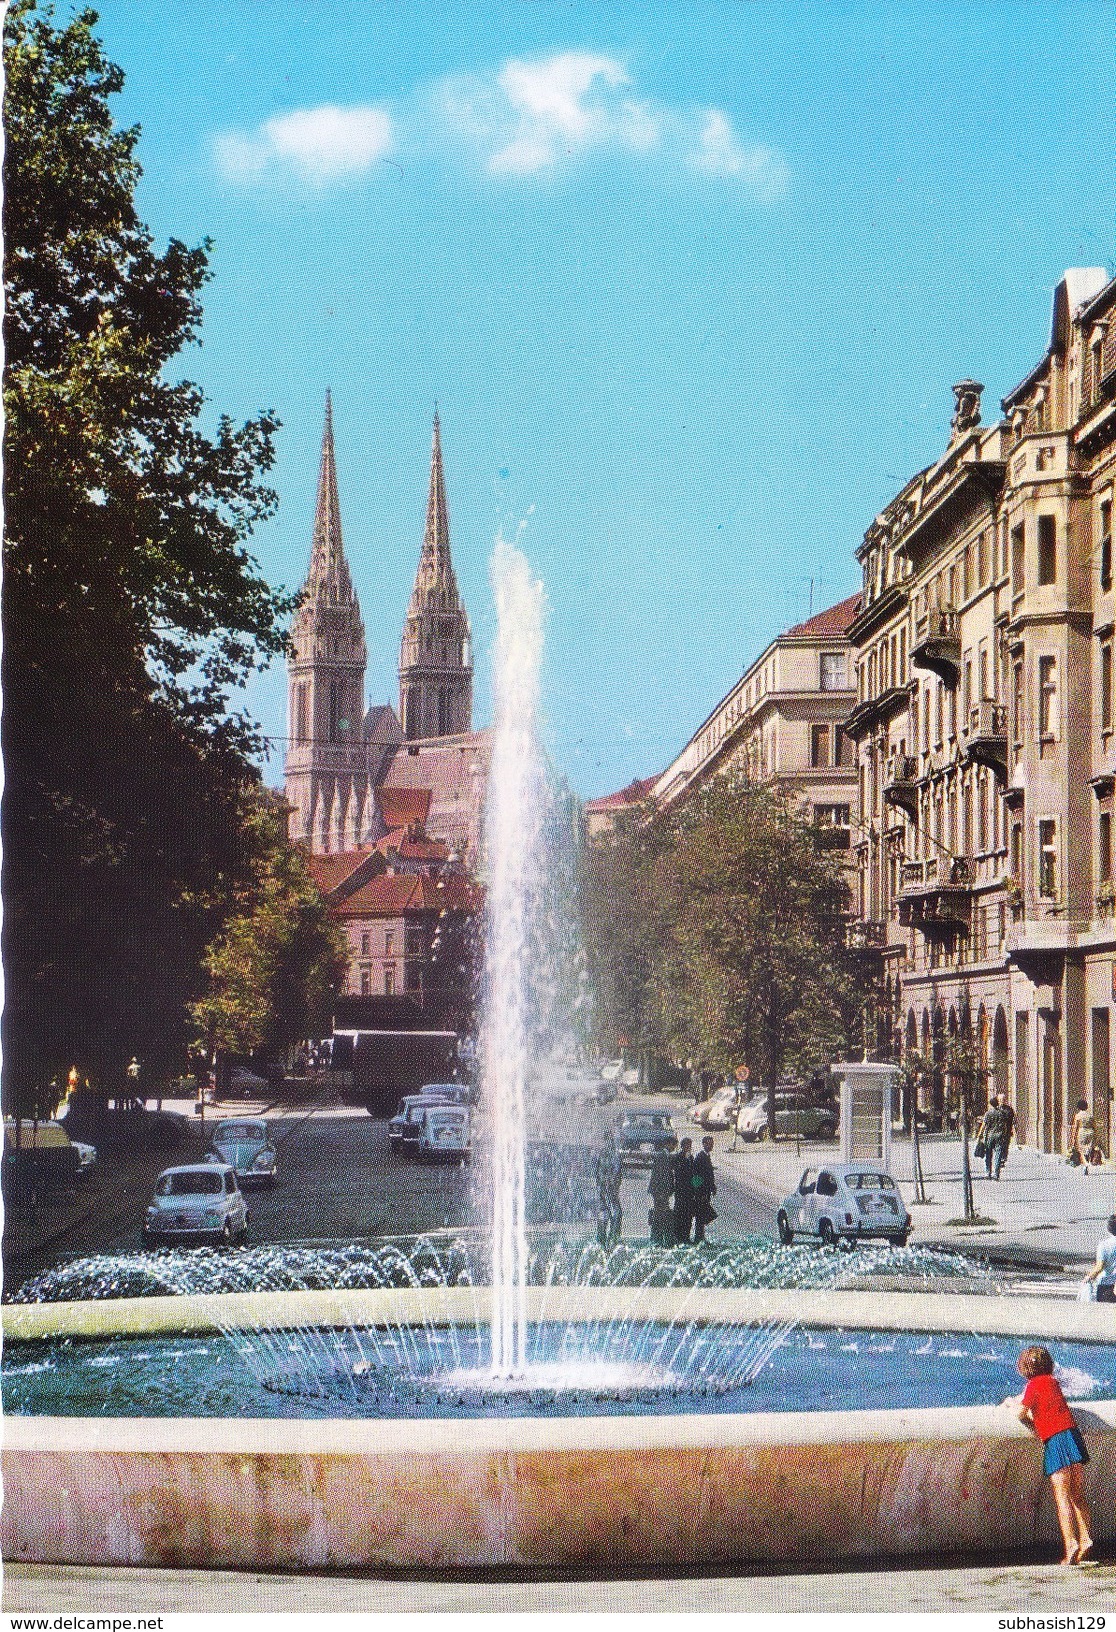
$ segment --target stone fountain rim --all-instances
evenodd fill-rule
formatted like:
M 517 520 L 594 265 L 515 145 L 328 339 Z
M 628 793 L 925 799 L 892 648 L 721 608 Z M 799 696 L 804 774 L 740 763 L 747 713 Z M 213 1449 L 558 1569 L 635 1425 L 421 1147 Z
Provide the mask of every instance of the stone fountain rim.
M 785 1322 L 811 1327 L 920 1332 L 953 1331 L 1054 1341 L 1112 1342 L 1115 1336 L 1106 1306 L 1040 1298 L 966 1293 L 889 1291 L 586 1286 L 527 1289 L 527 1318 L 568 1322 L 620 1318 L 635 1320 L 750 1325 Z M 68 1338 L 81 1339 L 321 1327 L 469 1324 L 487 1320 L 490 1289 L 484 1286 L 229 1293 L 4 1305 L 1 1312 L 4 1342 Z

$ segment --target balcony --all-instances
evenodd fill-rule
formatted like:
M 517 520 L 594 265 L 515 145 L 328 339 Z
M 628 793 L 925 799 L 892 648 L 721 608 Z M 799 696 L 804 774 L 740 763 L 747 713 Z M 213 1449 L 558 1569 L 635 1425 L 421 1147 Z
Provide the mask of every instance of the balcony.
M 971 929 L 973 878 L 972 864 L 964 857 L 941 857 L 901 863 L 898 903 L 900 924 L 918 929 L 929 938 L 952 940 L 960 934 L 968 935 Z
M 971 708 L 964 738 L 964 750 L 969 762 L 990 767 L 1001 782 L 1006 782 L 1008 753 L 1007 734 L 1007 707 L 990 699 L 982 699 Z
M 897 754 L 889 761 L 885 777 L 883 793 L 886 802 L 905 811 L 912 820 L 917 820 L 919 795 L 918 772 L 917 760 L 914 756 Z
M 955 686 L 960 672 L 961 656 L 960 622 L 957 612 L 951 608 L 933 608 L 918 619 L 911 654 L 912 666 L 934 672 L 948 686 Z

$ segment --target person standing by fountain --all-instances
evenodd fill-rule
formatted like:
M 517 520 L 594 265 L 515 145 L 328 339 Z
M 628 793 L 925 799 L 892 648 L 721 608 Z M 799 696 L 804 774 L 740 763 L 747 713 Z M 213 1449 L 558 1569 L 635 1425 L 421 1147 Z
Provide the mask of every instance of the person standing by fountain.
M 694 1243 L 704 1242 L 706 1225 L 718 1217 L 711 1201 L 717 1190 L 712 1155 L 715 1140 L 708 1135 L 702 1139 L 702 1149 L 694 1159 L 692 1183 L 694 1198 Z
M 665 1148 L 656 1150 L 653 1157 L 649 1177 L 648 1192 L 652 1200 L 649 1216 L 650 1234 L 652 1246 L 666 1247 L 675 1244 L 674 1216 L 671 1205 L 674 1189 L 674 1164 L 678 1141 L 671 1136 Z
M 674 1217 L 674 1238 L 677 1244 L 689 1244 L 694 1218 L 694 1193 L 693 1184 L 695 1160 L 692 1154 L 692 1139 L 687 1136 L 682 1138 L 678 1153 L 673 1159 Z
M 1096 1302 L 1116 1303 L 1116 1213 L 1108 1219 L 1107 1235 L 1098 1243 L 1094 1265 L 1085 1275 L 1085 1283 L 1096 1283 Z
M 1054 1361 L 1048 1350 L 1038 1345 L 1025 1348 L 1018 1357 L 1017 1370 L 1028 1381 L 1020 1399 L 1010 1402 L 1019 1406 L 1019 1419 L 1042 1442 L 1044 1450 L 1044 1473 L 1050 1476 L 1065 1553 L 1062 1564 L 1083 1564 L 1092 1558 L 1091 1514 L 1083 1492 L 1083 1467 L 1090 1459 L 1083 1439 L 1054 1374 Z
M 607 1252 L 620 1240 L 622 1228 L 621 1186 L 623 1173 L 622 1163 L 613 1132 L 609 1130 L 597 1158 L 598 1210 L 598 1241 Z

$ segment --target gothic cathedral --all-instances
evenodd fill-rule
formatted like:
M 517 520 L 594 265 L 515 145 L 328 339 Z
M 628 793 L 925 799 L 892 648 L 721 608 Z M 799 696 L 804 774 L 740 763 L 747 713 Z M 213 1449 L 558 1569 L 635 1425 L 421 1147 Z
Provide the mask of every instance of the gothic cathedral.
M 309 570 L 291 632 L 292 648 L 288 661 L 288 742 L 284 777 L 291 837 L 315 855 L 354 851 L 374 844 L 383 832 L 380 792 L 385 787 L 425 788 L 432 796 L 431 818 L 443 829 L 436 834 L 466 859 L 476 857 L 488 760 L 488 733 L 472 733 L 472 667 L 470 625 L 458 588 L 451 558 L 439 421 L 435 413 L 425 535 L 401 640 L 398 715 L 389 703 L 365 708 L 366 643 L 364 626 L 343 546 L 330 399 L 328 392 Z

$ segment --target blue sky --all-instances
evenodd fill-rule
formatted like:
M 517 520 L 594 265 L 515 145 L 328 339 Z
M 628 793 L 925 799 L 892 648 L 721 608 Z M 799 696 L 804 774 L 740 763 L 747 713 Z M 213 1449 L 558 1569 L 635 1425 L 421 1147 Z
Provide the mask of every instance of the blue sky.
M 984 381 L 986 418 L 1046 349 L 1052 288 L 1066 265 L 1114 265 L 1114 14 L 1108 0 L 962 3 L 542 3 L 426 4 L 419 0 L 105 0 L 98 32 L 128 76 L 117 117 L 142 124 L 140 207 L 158 238 L 214 239 L 202 348 L 186 354 L 184 370 L 235 418 L 272 406 L 283 422 L 274 477 L 281 507 L 253 544 L 268 579 L 295 588 L 306 573 L 326 386 L 332 387 L 344 537 L 368 632 L 368 701 L 397 700 L 398 637 L 422 538 L 433 405 L 441 412 L 454 559 L 477 644 L 477 722 L 486 723 L 492 612 L 486 569 L 496 533 L 516 531 L 549 596 L 545 686 L 549 746 L 577 792 L 590 797 L 662 769 L 773 634 L 859 586 L 854 551 L 871 519 L 904 480 L 945 446 L 955 379 Z M 286 684 L 281 669 L 259 680 L 248 702 L 277 744 L 267 779 L 280 782 Z

